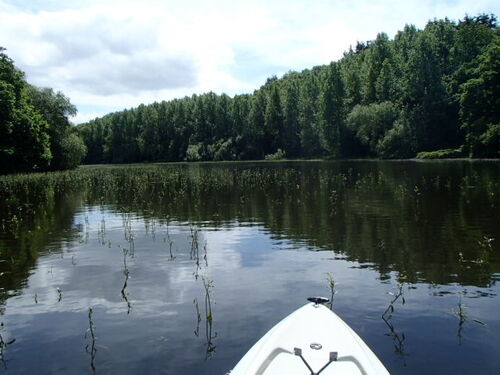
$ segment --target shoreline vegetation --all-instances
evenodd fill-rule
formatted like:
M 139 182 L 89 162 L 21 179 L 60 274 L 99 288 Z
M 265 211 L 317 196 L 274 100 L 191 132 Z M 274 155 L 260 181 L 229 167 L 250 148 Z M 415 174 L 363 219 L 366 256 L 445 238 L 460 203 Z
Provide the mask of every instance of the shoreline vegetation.
M 4 53 L 5 49 L 0 46 L 0 174 L 72 169 L 79 165 L 87 152 L 86 147 L 76 128 L 69 122 L 69 117 L 76 114 L 76 108 L 62 92 L 54 92 L 52 88 L 40 88 L 30 85 L 25 79 L 24 73 L 15 67 L 14 62 Z
M 0 174 L 72 169 L 81 164 L 108 164 L 206 161 L 277 160 L 413 159 L 500 158 L 500 36 L 495 15 L 482 14 L 474 17 L 467 16 L 457 22 L 448 19 L 432 20 L 421 30 L 408 24 L 391 39 L 384 33 L 378 34 L 375 40 L 356 43 L 337 61 L 300 72 L 289 72 L 280 78 L 272 77 L 251 94 L 230 96 L 209 93 L 146 105 L 113 113 L 73 127 L 68 119 L 76 113 L 76 108 L 63 93 L 30 85 L 1 47 L 0 54 Z
M 36 180 L 40 178 L 61 178 L 61 176 L 66 176 L 72 180 L 71 173 L 78 174 L 79 171 L 84 172 L 96 169 L 137 168 L 145 168 L 161 166 L 220 165 L 262 164 L 262 165 L 279 163 L 284 165 L 296 163 L 358 163 L 370 163 L 385 162 L 396 163 L 400 162 L 415 163 L 426 163 L 453 162 L 460 163 L 464 162 L 473 163 L 482 163 L 487 162 L 500 163 L 500 159 L 496 158 L 471 158 L 467 157 L 455 158 L 415 158 L 388 159 L 376 158 L 343 158 L 339 159 L 321 158 L 297 158 L 293 159 L 287 158 L 276 160 L 257 159 L 253 160 L 224 160 L 216 161 L 212 160 L 191 162 L 193 161 L 170 161 L 123 163 L 89 164 L 82 164 L 72 169 L 48 171 L 30 172 L 19 172 L 8 174 L 0 175 L 0 193 L 5 191 L 4 184 L 16 183 L 25 180 Z

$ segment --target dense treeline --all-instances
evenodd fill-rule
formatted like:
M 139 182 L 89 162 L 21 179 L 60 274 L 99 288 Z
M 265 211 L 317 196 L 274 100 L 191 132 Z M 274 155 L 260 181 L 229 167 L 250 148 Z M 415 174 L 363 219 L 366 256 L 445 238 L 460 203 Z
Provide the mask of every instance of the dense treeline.
M 500 157 L 499 89 L 500 38 L 495 15 L 482 15 L 475 17 L 466 17 L 457 23 L 447 19 L 430 21 L 423 31 L 408 25 L 391 40 L 384 32 L 368 43 L 359 43 L 338 61 L 298 73 L 290 72 L 280 79 L 273 77 L 251 95 L 226 96 L 209 93 L 135 108 L 111 114 L 82 125 L 79 129 L 88 148 L 86 163 L 156 161 L 230 160 L 312 156 L 406 158 L 415 156 L 419 152 L 441 150 L 440 156 Z
M 86 147 L 76 131 L 70 124 L 68 117 L 76 114 L 76 109 L 64 95 L 60 92 L 55 93 L 52 89 L 35 87 L 27 83 L 22 72 L 15 67 L 13 61 L 4 53 L 5 49 L 0 47 L 0 174 L 5 173 L 68 169 L 73 168 L 80 164 L 86 152 Z

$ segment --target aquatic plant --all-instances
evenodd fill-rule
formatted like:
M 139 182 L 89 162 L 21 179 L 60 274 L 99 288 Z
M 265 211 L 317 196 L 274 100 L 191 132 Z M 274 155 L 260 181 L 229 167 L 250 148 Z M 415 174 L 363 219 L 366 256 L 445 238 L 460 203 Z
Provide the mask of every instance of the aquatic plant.
M 86 345 L 85 350 L 90 356 L 90 366 L 94 375 L 96 372 L 95 360 L 97 351 L 96 343 L 95 326 L 93 322 L 93 310 L 90 306 L 88 309 L 88 317 L 89 327 L 84 335 L 86 340 L 88 336 L 90 342 Z
M 460 344 L 463 336 L 463 329 L 466 322 L 470 320 L 481 325 L 487 325 L 479 319 L 470 319 L 468 315 L 468 310 L 465 304 L 463 303 L 462 298 L 466 293 L 466 291 L 458 293 L 459 297 L 459 301 L 457 305 L 457 308 L 452 310 L 453 314 L 457 316 L 459 320 L 458 325 L 457 335 L 459 339 Z
M 389 333 L 387 335 L 391 337 L 394 343 L 394 348 L 396 353 L 402 356 L 403 360 L 406 365 L 405 354 L 406 356 L 405 347 L 405 343 L 406 337 L 405 333 L 398 333 L 395 328 L 394 324 L 392 320 L 393 316 L 395 303 L 400 299 L 403 306 L 406 302 L 405 300 L 403 288 L 403 283 L 398 283 L 396 287 L 397 291 L 395 293 L 389 292 L 393 297 L 388 306 L 382 315 L 382 319 L 389 329 Z
M 331 310 L 333 310 L 333 302 L 334 296 L 337 292 L 335 288 L 335 282 L 333 273 L 329 272 L 327 274 L 327 278 L 328 284 L 330 291 L 330 300 L 328 304 Z
M 190 229 L 191 235 L 190 233 L 191 242 L 190 259 L 194 260 L 196 265 L 194 273 L 195 279 L 198 279 L 199 273 L 199 271 L 201 267 L 200 263 L 199 248 L 199 230 L 192 227 L 190 227 Z
M 102 218 L 99 225 L 98 226 L 98 240 L 100 244 L 104 246 L 106 243 L 106 224 L 105 219 L 103 216 Z
M 1 332 L 4 328 L 4 322 L 0 323 L 0 361 L 4 366 L 5 370 L 7 368 L 4 354 L 5 350 L 8 346 L 13 344 L 16 340 L 15 338 L 12 338 L 6 341 L 5 340 Z
M 132 258 L 134 257 L 135 253 L 135 237 L 132 228 L 132 217 L 129 213 L 125 213 L 124 212 L 123 217 L 124 239 L 129 243 L 129 248 L 128 252 Z
M 396 293 L 392 292 L 387 293 L 392 296 L 394 296 L 393 297 L 385 311 L 383 312 L 382 317 L 384 319 L 390 319 L 392 316 L 393 311 L 394 313 L 394 306 L 397 300 L 401 298 L 402 304 L 403 305 L 404 305 L 406 301 L 405 300 L 403 288 L 403 284 L 402 283 L 398 283 L 396 287 L 397 289 Z
M 126 302 L 127 306 L 127 314 L 129 314 L 131 310 L 132 306 L 130 300 L 129 302 L 128 296 L 126 290 L 127 287 L 130 274 L 127 264 L 127 256 L 130 250 L 126 249 L 122 249 L 123 251 L 123 272 L 125 277 L 123 285 L 121 291 L 121 295 L 124 301 Z
M 216 347 L 213 343 L 213 339 L 217 338 L 217 333 L 213 331 L 213 317 L 212 308 L 211 291 L 214 287 L 213 280 L 202 277 L 203 284 L 205 292 L 205 325 L 206 347 L 206 359 L 210 358 L 215 351 Z
M 197 298 L 196 297 L 193 301 L 194 306 L 195 305 L 197 321 L 196 327 L 194 331 L 194 333 L 197 337 L 199 334 L 199 329 L 201 320 L 202 320 L 198 302 Z
M 175 258 L 172 251 L 173 243 L 174 243 L 170 237 L 169 233 L 168 236 L 168 244 L 169 250 L 170 260 L 174 260 Z

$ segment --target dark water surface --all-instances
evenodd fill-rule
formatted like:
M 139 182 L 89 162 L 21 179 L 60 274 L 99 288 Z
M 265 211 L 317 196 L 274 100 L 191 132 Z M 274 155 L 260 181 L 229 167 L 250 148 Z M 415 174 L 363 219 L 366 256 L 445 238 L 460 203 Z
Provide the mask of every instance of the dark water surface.
M 19 374 L 223 374 L 232 368 L 251 345 L 282 318 L 305 303 L 309 295 L 330 295 L 329 276 L 335 281 L 334 310 L 361 336 L 393 374 L 500 374 L 500 289 L 500 162 L 423 162 L 333 162 L 239 163 L 86 167 L 73 172 L 0 178 L 0 373 Z

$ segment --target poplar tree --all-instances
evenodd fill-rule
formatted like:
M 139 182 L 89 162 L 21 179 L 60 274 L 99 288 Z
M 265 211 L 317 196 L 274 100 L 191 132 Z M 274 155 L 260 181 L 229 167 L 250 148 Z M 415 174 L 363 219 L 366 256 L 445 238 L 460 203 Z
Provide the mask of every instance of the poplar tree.
M 321 84 L 321 89 L 319 97 L 319 120 L 321 136 L 321 140 L 323 147 L 330 156 L 337 157 L 341 157 L 341 144 L 343 132 L 345 112 L 344 111 L 344 89 L 339 67 L 337 63 L 332 63 L 324 73 Z

